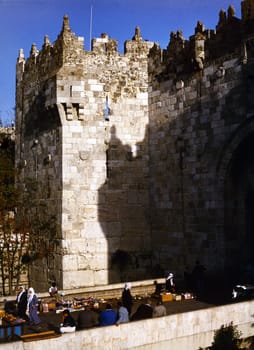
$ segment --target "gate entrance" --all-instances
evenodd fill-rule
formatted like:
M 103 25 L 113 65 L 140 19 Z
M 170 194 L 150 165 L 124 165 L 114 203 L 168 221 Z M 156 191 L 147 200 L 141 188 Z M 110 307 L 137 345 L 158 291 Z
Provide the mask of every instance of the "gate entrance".
M 241 143 L 234 153 L 226 175 L 225 186 L 225 264 L 227 269 L 232 270 L 232 274 L 239 274 L 244 281 L 241 282 L 252 282 L 247 280 L 251 279 L 254 284 L 254 151 L 254 132 L 246 140 Z

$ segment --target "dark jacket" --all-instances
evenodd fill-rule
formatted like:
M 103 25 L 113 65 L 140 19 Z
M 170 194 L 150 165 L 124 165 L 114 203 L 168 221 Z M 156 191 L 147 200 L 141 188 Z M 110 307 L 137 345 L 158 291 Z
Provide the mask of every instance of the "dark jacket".
M 140 320 L 150 318 L 153 316 L 153 309 L 151 305 L 149 304 L 141 304 L 138 308 L 136 312 L 132 315 L 131 320 L 132 321 Z
M 76 326 L 76 322 L 75 321 L 71 315 L 69 315 L 65 317 L 63 321 L 63 326 L 65 327 L 67 326 L 72 327 Z
M 131 293 L 129 289 L 124 289 L 122 293 L 122 303 L 124 307 L 128 310 L 129 315 L 131 314 L 132 304 L 133 304 L 132 297 Z
M 81 329 L 90 328 L 96 325 L 97 323 L 97 318 L 95 312 L 94 312 L 90 310 L 83 310 L 78 313 L 78 317 L 77 322 L 78 329 Z
M 17 305 L 17 309 L 18 315 L 20 318 L 26 319 L 27 317 L 26 313 L 27 305 L 27 291 L 23 291 L 20 298 L 18 294 L 16 301 Z

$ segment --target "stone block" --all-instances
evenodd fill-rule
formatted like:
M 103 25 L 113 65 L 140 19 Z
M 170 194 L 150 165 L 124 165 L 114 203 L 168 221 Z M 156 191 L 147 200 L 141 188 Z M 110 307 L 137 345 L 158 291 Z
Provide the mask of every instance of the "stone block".
M 94 274 L 94 272 L 90 270 L 71 271 L 67 270 L 63 271 L 63 289 L 72 289 L 79 288 L 83 286 L 91 286 L 95 285 Z

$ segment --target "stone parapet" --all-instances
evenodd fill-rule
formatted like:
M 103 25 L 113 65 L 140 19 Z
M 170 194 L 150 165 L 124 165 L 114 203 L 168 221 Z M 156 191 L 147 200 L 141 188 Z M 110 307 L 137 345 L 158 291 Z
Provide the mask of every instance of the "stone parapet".
M 84 348 L 88 350 L 125 350 L 129 349 L 136 350 L 164 350 L 165 348 L 177 350 L 184 350 L 182 349 L 195 350 L 210 346 L 213 340 L 214 332 L 219 329 L 222 325 L 228 325 L 231 321 L 242 333 L 242 339 L 253 335 L 253 313 L 254 301 L 238 303 L 218 307 L 214 307 L 204 310 L 200 310 L 153 319 L 126 323 L 119 326 L 112 326 L 96 328 L 62 335 L 60 338 L 26 343 L 20 342 L 1 344 L 1 349 L 6 350 L 25 350 L 33 350 L 36 343 L 36 350 L 54 350 L 60 347 L 64 350 L 70 348 L 77 350 Z

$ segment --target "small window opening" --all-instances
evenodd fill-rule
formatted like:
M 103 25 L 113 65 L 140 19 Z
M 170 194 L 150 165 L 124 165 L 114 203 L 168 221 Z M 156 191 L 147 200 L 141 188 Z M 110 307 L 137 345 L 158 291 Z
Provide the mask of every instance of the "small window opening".
M 108 102 L 108 96 L 106 96 L 106 99 L 104 112 L 105 120 L 108 121 L 109 121 L 110 110 Z

